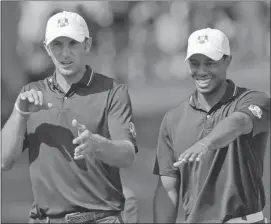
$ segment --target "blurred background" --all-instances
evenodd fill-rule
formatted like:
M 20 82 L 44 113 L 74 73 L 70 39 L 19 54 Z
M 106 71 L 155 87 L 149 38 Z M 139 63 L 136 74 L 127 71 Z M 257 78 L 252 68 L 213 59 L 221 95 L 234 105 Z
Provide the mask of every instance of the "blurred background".
M 16 98 L 22 86 L 31 81 L 42 79 L 52 74 L 54 68 L 43 46 L 45 28 L 48 18 L 59 11 L 66 10 L 78 12 L 86 19 L 93 39 L 93 44 L 88 63 L 95 71 L 116 79 L 128 86 L 132 101 L 139 148 L 139 152 L 133 167 L 121 171 L 124 183 L 136 192 L 139 202 L 140 222 L 152 222 L 152 201 L 157 180 L 156 176 L 152 175 L 152 171 L 159 128 L 161 121 L 166 111 L 175 106 L 193 91 L 193 85 L 189 76 L 187 66 L 184 62 L 187 40 L 190 33 L 197 29 L 209 27 L 220 29 L 230 38 L 233 59 L 229 72 L 229 77 L 239 85 L 263 91 L 270 95 L 270 3 L 266 1 L 257 2 L 239 1 L 205 1 L 125 1 L 67 1 L 20 1 L 1 1 L 1 94 L 2 98 L 1 111 L 1 128 L 10 115 Z M 2 204 L 1 208 L 2 222 L 27 222 L 29 209 L 32 202 L 32 194 L 29 178 L 27 153 L 25 153 L 13 170 L 2 173 L 1 189 L 2 193 L 1 200 Z M 270 150 L 267 150 L 265 165 L 264 181 L 267 199 L 265 214 L 270 220 Z

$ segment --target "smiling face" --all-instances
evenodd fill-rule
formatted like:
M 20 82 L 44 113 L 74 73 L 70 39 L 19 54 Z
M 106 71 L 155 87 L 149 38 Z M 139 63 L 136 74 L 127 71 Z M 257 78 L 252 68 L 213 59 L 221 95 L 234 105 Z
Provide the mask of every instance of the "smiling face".
M 204 55 L 200 54 L 194 54 L 196 55 L 192 55 L 189 59 L 189 64 L 190 72 L 195 84 L 197 91 L 202 94 L 208 95 L 216 92 L 226 80 L 226 72 L 231 60 L 231 56 L 222 57 L 219 61 L 215 61 Z
M 87 52 L 89 52 L 91 45 L 91 40 L 89 39 L 80 43 L 73 39 L 66 37 L 59 37 L 55 39 L 47 46 L 45 46 L 46 49 L 48 54 L 51 58 L 55 66 L 57 71 L 64 76 L 68 76 L 75 75 L 81 71 L 85 68 L 84 58 Z

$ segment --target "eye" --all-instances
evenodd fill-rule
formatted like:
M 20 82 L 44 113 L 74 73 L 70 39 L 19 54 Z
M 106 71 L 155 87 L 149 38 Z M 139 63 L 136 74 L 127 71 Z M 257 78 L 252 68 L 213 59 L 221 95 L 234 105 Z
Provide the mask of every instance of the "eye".
M 216 66 L 216 63 L 213 61 L 208 61 L 206 64 L 207 67 L 212 67 Z
M 61 43 L 57 41 L 53 41 L 55 42 L 52 42 L 52 46 L 56 47 L 61 45 Z
M 195 61 L 190 61 L 190 66 L 193 67 L 198 67 L 199 63 Z
M 71 46 L 73 46 L 77 44 L 79 44 L 79 42 L 75 40 L 71 40 L 70 43 Z

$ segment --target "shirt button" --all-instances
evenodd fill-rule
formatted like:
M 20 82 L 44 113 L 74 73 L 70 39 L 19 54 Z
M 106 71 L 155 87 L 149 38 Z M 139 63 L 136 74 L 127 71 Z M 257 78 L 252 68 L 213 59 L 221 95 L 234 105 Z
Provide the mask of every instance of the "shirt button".
M 207 119 L 208 119 L 212 116 L 209 115 L 207 115 Z
M 65 95 L 64 100 L 67 100 L 67 97 Z

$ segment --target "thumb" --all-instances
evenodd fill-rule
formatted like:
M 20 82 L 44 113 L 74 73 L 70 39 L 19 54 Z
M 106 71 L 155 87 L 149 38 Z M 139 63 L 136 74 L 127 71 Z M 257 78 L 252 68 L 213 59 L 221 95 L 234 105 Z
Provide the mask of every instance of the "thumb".
M 85 125 L 81 124 L 75 119 L 73 119 L 72 122 L 72 126 L 77 128 L 79 132 L 80 130 L 81 132 L 85 130 L 86 129 Z

